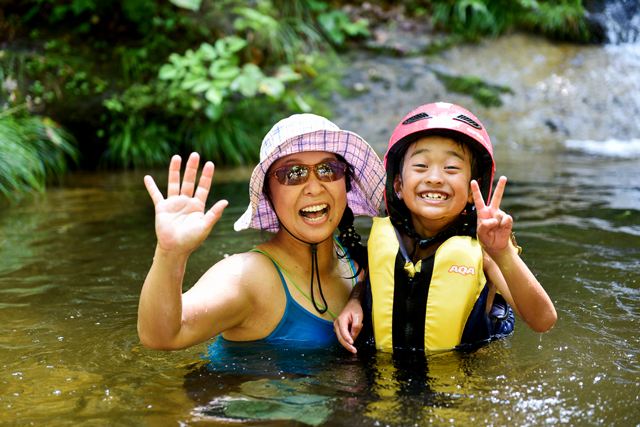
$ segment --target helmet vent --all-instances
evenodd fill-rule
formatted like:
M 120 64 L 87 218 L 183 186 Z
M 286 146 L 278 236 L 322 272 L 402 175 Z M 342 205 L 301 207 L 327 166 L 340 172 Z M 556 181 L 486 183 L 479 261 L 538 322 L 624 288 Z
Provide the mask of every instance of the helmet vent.
M 477 129 L 481 130 L 482 126 L 478 123 L 472 119 L 464 115 L 460 115 L 454 118 L 454 120 L 456 120 L 461 121 Z
M 402 122 L 403 125 L 405 125 L 413 123 L 420 120 L 431 118 L 432 117 L 428 114 L 423 112 L 413 116 L 409 118 Z

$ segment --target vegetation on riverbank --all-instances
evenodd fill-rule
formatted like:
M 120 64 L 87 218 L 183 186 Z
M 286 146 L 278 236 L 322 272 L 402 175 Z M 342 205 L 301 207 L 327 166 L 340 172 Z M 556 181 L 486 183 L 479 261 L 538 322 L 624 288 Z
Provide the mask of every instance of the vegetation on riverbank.
M 256 162 L 261 138 L 276 120 L 291 113 L 311 111 L 330 116 L 327 94 L 340 89 L 337 52 L 356 47 L 371 38 L 374 25 L 393 26 L 396 14 L 423 21 L 425 29 L 448 34 L 448 39 L 436 41 L 443 47 L 461 41 L 496 35 L 515 27 L 540 32 L 556 38 L 583 41 L 589 37 L 580 0 L 405 0 L 401 2 L 376 1 L 369 3 L 342 1 L 329 3 L 319 0 L 127 0 L 7 0 L 0 14 L 0 85 L 0 127 L 9 135 L 0 139 L 0 199 L 15 200 L 22 195 L 43 191 L 47 182 L 71 168 L 162 166 L 172 153 L 201 152 L 204 157 L 225 165 Z M 500 88 L 474 81 L 476 96 L 484 96 L 490 105 L 499 101 Z M 470 78 L 440 77 L 462 85 L 469 84 Z M 383 12 L 376 15 L 366 9 L 372 6 Z M 30 155 L 10 155 L 19 151 Z

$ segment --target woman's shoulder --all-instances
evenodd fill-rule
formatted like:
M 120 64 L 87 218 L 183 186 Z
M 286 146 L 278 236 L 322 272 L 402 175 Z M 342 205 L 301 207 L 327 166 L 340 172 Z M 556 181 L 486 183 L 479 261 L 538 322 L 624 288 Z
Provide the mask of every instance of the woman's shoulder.
M 263 283 L 265 278 L 269 277 L 269 270 L 273 270 L 273 263 L 267 256 L 255 251 L 250 251 L 242 253 L 235 254 L 224 258 L 210 268 L 205 274 L 205 276 L 214 276 L 216 280 L 227 279 L 230 281 L 236 281 L 241 282 L 246 285 L 258 281 Z

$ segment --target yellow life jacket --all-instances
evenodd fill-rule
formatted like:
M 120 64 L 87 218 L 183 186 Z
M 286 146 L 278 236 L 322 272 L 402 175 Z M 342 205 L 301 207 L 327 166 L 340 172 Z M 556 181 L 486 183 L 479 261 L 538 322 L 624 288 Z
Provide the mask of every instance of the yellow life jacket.
M 399 235 L 388 218 L 374 218 L 368 243 L 369 269 L 372 303 L 372 324 L 377 349 L 410 348 L 423 348 L 427 350 L 441 350 L 454 348 L 460 344 L 468 321 L 483 322 L 486 318 L 486 279 L 483 271 L 482 250 L 477 240 L 469 236 L 454 236 L 442 243 L 435 253 L 413 265 Z

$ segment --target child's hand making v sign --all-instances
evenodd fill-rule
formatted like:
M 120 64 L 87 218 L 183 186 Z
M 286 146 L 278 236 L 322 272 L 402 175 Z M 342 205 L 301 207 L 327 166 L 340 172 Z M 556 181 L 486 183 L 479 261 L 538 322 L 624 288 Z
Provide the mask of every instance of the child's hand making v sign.
M 473 179 L 471 186 L 474 202 L 477 212 L 477 235 L 484 252 L 484 268 L 487 279 L 496 286 L 498 290 L 524 322 L 533 330 L 537 332 L 545 332 L 551 329 L 556 321 L 557 315 L 553 304 L 544 290 L 528 267 L 519 256 L 516 247 L 510 243 L 512 234 L 513 218 L 500 209 L 500 205 L 508 178 L 502 176 L 499 180 L 489 205 L 485 204 L 477 182 Z

